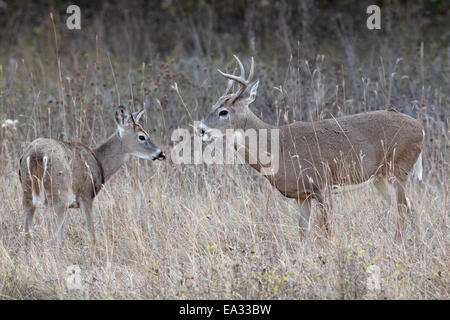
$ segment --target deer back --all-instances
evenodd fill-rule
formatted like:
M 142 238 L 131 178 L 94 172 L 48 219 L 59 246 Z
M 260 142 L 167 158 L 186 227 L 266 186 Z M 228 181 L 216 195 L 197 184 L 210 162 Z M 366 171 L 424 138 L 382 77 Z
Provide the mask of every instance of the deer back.
M 81 143 L 77 142 L 67 142 L 54 139 L 38 138 L 31 143 L 25 150 L 20 160 L 19 177 L 26 188 L 31 186 L 28 170 L 27 158 L 29 158 L 30 172 L 34 180 L 34 185 L 38 185 L 44 173 L 44 157 L 47 157 L 47 174 L 45 178 L 44 185 L 48 195 L 52 195 L 57 190 L 59 193 L 67 191 L 76 195 L 81 195 L 87 197 L 94 197 L 99 191 L 104 181 L 103 170 L 93 150 Z

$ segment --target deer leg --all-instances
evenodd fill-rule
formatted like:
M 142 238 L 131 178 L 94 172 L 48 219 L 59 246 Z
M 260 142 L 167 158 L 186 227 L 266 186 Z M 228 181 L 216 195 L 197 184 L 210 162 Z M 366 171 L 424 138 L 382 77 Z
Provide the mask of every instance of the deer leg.
M 57 216 L 57 237 L 59 245 L 60 246 L 62 247 L 63 245 L 63 228 L 65 220 L 65 214 L 67 207 L 66 205 L 61 205 L 55 208 L 55 209 Z
M 310 225 L 311 201 L 311 200 L 307 198 L 308 199 L 298 199 L 298 202 L 300 206 L 300 210 L 299 225 L 300 240 L 301 240 L 305 239 L 306 233 L 309 231 Z
M 397 206 L 397 196 L 396 191 L 392 183 L 390 183 L 388 178 L 383 176 L 382 177 L 378 177 L 373 181 L 374 185 L 378 191 L 382 196 L 387 203 L 389 207 L 388 214 L 388 221 L 390 221 L 390 217 L 392 212 L 393 208 Z
M 377 177 L 377 178 L 373 180 L 374 185 L 380 194 L 387 203 L 389 208 L 388 211 L 388 217 L 387 221 L 389 222 L 390 220 L 390 216 L 393 209 L 392 208 L 396 203 L 396 195 L 395 190 L 388 180 L 388 178 L 383 176 L 381 177 Z
M 331 197 L 330 190 L 326 189 L 322 192 L 316 192 L 315 197 L 319 205 L 321 213 L 321 215 L 319 219 L 319 226 L 323 233 L 325 233 L 327 237 L 329 237 L 331 233 L 331 231 L 328 216 L 331 211 L 332 207 L 331 202 Z
M 382 177 L 384 178 L 375 179 L 374 184 L 377 189 L 383 196 L 386 200 L 390 206 L 392 211 L 392 207 L 396 208 L 398 212 L 398 216 L 396 220 L 396 225 L 395 240 L 399 242 L 402 237 L 402 234 L 404 234 L 406 227 L 406 217 L 409 217 L 411 214 L 411 210 L 405 193 L 404 184 L 398 179 L 394 182 L 390 182 L 387 177 Z
M 80 206 L 82 210 L 85 217 L 89 235 L 90 236 L 90 240 L 95 244 L 96 241 L 95 236 L 94 225 L 92 215 L 92 199 L 84 199 L 82 198 L 80 202 Z
M 27 238 L 31 238 L 31 227 L 32 229 L 34 215 L 36 208 L 31 202 L 30 200 L 24 198 L 23 203 L 23 205 L 26 217 L 25 218 L 25 224 L 24 228 L 25 234 Z
M 406 230 L 406 221 L 411 219 L 411 210 L 409 206 L 404 187 L 403 183 L 397 182 L 395 185 L 397 202 L 398 216 L 397 220 L 395 237 L 396 241 L 400 241 L 404 235 Z
M 378 192 L 379 192 L 389 205 L 391 204 L 391 196 L 390 196 L 387 188 L 388 182 L 384 180 L 387 178 L 382 177 L 378 177 L 372 181 Z

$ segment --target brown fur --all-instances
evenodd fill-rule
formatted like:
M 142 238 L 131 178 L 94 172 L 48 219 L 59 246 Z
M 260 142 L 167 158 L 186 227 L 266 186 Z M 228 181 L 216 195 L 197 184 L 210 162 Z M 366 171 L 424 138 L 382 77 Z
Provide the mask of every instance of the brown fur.
M 279 162 L 279 170 L 275 173 L 264 176 L 286 197 L 296 199 L 301 205 L 300 230 L 302 238 L 308 226 L 312 199 L 318 202 L 322 210 L 321 227 L 330 232 L 327 219 L 331 206 L 330 196 L 334 188 L 347 185 L 359 184 L 373 179 L 376 187 L 389 203 L 397 206 L 399 213 L 396 235 L 397 240 L 405 229 L 405 218 L 411 214 L 405 193 L 406 180 L 424 147 L 423 127 L 418 121 L 405 114 L 392 110 L 375 111 L 312 122 L 297 122 L 284 126 L 277 127 L 264 123 L 248 107 L 255 99 L 258 81 L 252 83 L 240 81 L 245 90 L 240 89 L 241 94 L 226 94 L 219 98 L 211 112 L 198 128 L 202 135 L 212 134 L 214 128 L 225 134 L 227 129 L 241 130 L 256 129 L 279 130 L 280 147 Z M 244 144 L 245 161 L 249 159 L 249 148 L 247 140 Z M 261 173 L 261 162 L 257 159 L 256 163 L 249 164 Z M 267 143 L 270 152 L 270 131 Z M 223 74 L 226 78 L 233 79 L 229 75 Z M 245 74 L 241 67 L 241 75 Z M 260 138 L 258 134 L 258 147 Z
M 46 204 L 61 201 L 68 202 L 70 194 L 80 195 L 82 194 L 93 199 L 100 190 L 105 181 L 103 172 L 103 168 L 97 159 L 94 150 L 83 144 L 78 142 L 67 142 L 59 140 L 42 138 L 37 138 L 25 149 L 20 161 L 19 173 L 22 178 L 22 186 L 24 190 L 31 190 L 31 181 L 28 175 L 26 159 L 30 156 L 30 170 L 34 180 L 35 193 L 40 195 L 40 180 L 43 175 L 43 156 L 47 154 L 48 160 L 48 174 L 45 179 L 44 183 L 46 194 Z M 27 201 L 31 202 L 31 192 L 26 192 L 24 195 Z M 75 177 L 72 173 L 76 173 Z
M 280 169 L 274 176 L 268 177 L 272 184 L 289 198 L 303 199 L 305 194 L 313 196 L 326 185 L 333 186 L 353 184 L 359 184 L 374 176 L 394 176 L 403 182 L 408 174 L 412 169 L 423 147 L 422 125 L 414 119 L 404 114 L 387 111 L 375 111 L 366 113 L 314 122 L 299 122 L 286 126 L 280 127 L 280 138 L 282 147 Z M 299 154 L 299 158 L 289 161 L 289 151 L 293 154 Z M 309 182 L 308 176 L 315 182 Z

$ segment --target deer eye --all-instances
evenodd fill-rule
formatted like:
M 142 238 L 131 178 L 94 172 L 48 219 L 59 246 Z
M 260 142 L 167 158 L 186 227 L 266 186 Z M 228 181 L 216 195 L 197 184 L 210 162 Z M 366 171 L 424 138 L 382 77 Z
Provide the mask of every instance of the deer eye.
M 137 138 L 140 138 L 138 139 L 142 141 L 146 140 L 146 137 L 143 135 L 141 135 Z
M 227 110 L 223 110 L 219 112 L 219 117 L 224 117 L 228 115 L 228 111 Z

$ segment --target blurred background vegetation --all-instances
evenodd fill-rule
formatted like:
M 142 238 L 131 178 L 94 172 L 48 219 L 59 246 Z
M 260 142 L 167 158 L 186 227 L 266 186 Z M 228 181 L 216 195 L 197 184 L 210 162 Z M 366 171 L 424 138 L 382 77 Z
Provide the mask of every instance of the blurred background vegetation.
M 39 52 L 47 49 L 53 49 L 53 32 L 48 13 L 54 12 L 58 30 L 61 34 L 60 53 L 84 53 L 94 47 L 98 35 L 103 48 L 123 59 L 135 59 L 139 62 L 166 56 L 177 58 L 187 55 L 202 57 L 227 56 L 232 52 L 255 55 L 269 59 L 285 59 L 297 54 L 297 40 L 302 44 L 302 58 L 314 59 L 316 54 L 338 54 L 338 58 L 345 59 L 345 45 L 342 41 L 342 36 L 355 44 L 355 59 L 373 46 L 383 49 L 405 54 L 408 50 L 416 50 L 421 41 L 428 40 L 435 50 L 441 45 L 441 49 L 447 50 L 449 26 L 449 2 L 442 0 L 403 1 L 357 1 L 339 0 L 271 1 L 267 0 L 245 1 L 234 0 L 226 1 L 163 0 L 149 1 L 76 1 L 82 12 L 82 32 L 70 31 L 63 27 L 67 17 L 66 10 L 72 1 L 1 1 L 0 8 L 1 40 L 7 54 L 9 49 L 22 41 L 32 43 Z M 366 28 L 366 7 L 371 4 L 377 4 L 382 10 L 382 31 L 368 32 Z
M 170 135 L 174 128 L 191 125 L 194 120 L 202 120 L 226 84 L 215 68 L 231 71 L 236 67 L 231 54 L 237 54 L 246 64 L 253 55 L 256 62 L 256 75 L 261 81 L 258 97 L 252 107 L 266 122 L 283 124 L 298 120 L 314 120 L 392 106 L 417 118 L 431 131 L 427 136 L 447 134 L 448 128 L 450 53 L 450 4 L 444 0 L 398 1 L 335 1 L 331 0 L 279 1 L 192 1 L 167 0 L 155 1 L 76 1 L 81 10 L 81 30 L 68 30 L 65 25 L 70 1 L 0 1 L 0 103 L 1 119 L 20 119 L 25 141 L 41 135 L 71 139 L 78 138 L 93 145 L 109 133 L 114 124 L 109 118 L 113 106 L 121 103 L 136 108 L 144 105 L 150 113 L 148 124 L 165 144 L 170 144 Z M 381 30 L 367 30 L 367 5 L 376 4 L 381 7 Z M 448 142 L 446 138 L 430 141 L 431 149 L 440 152 L 428 155 L 441 161 L 448 152 Z M 181 96 L 170 88 L 177 82 Z

